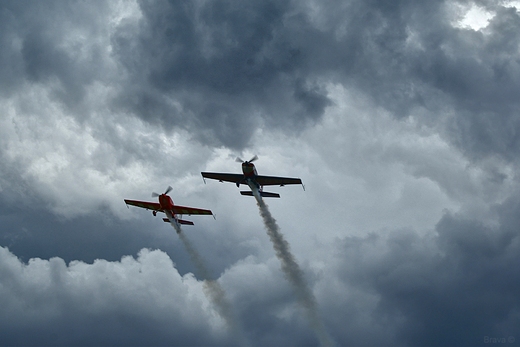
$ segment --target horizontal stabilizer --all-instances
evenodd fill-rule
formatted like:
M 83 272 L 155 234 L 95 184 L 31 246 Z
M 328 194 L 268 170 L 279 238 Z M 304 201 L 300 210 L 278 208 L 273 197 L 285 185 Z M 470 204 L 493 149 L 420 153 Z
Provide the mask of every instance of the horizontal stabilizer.
M 259 192 L 262 197 L 267 197 L 280 198 L 280 196 L 278 193 L 274 193 L 261 191 Z M 241 194 L 247 196 L 253 196 L 253 195 L 252 191 L 240 191 Z
M 190 225 L 194 225 L 194 223 L 190 221 L 178 219 L 177 221 L 179 224 Z
M 176 219 L 176 220 L 179 224 L 190 225 L 194 225 L 194 223 L 190 221 L 180 219 Z M 170 220 L 167 218 L 163 218 L 163 221 L 169 223 L 170 223 Z

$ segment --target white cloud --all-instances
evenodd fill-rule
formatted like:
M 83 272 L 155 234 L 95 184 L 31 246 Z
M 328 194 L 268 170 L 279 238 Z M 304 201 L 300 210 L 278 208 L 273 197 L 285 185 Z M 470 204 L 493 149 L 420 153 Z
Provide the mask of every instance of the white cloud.
M 202 292 L 202 282 L 195 280 L 191 274 L 180 276 L 169 257 L 161 251 L 142 250 L 136 259 L 126 256 L 116 263 L 98 259 L 92 264 L 74 261 L 67 265 L 60 257 L 47 260 L 32 259 L 25 265 L 6 249 L 0 247 L 0 274 L 2 281 L 0 300 L 3 308 L 0 317 L 3 342 L 8 344 L 29 343 L 53 344 L 59 342 L 71 345 L 80 343 L 91 344 L 104 344 L 116 341 L 129 343 L 134 339 L 141 342 L 178 344 L 187 339 L 204 343 L 225 338 L 226 328 Z M 42 331 L 36 335 L 19 335 L 19 330 Z M 161 331 L 160 336 L 153 336 L 155 331 Z M 198 338 L 189 337 L 194 333 L 198 334 Z M 111 328 L 104 324 L 114 324 Z M 141 326 L 136 331 L 135 325 Z

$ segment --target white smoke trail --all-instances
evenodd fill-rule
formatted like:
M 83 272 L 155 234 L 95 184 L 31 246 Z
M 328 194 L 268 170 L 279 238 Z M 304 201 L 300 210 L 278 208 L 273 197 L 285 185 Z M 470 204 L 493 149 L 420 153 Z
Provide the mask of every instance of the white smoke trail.
M 248 342 L 245 338 L 236 319 L 230 303 L 226 299 L 224 290 L 216 280 L 210 280 L 210 273 L 203 259 L 196 249 L 195 249 L 182 231 L 180 226 L 173 218 L 173 216 L 168 215 L 171 224 L 177 232 L 180 239 L 183 243 L 192 261 L 195 265 L 199 273 L 204 278 L 203 289 L 205 294 L 213 304 L 219 314 L 225 321 L 233 336 L 235 336 L 241 345 L 245 346 L 249 346 Z
M 259 189 L 252 189 L 269 237 L 273 245 L 276 254 L 282 264 L 282 270 L 289 281 L 293 286 L 299 301 L 304 306 L 311 325 L 317 335 L 322 346 L 333 346 L 334 344 L 326 330 L 318 313 L 317 303 L 313 294 L 307 286 L 303 276 L 303 273 L 291 252 L 288 243 L 280 232 L 277 222 L 272 216 L 267 206 L 264 202 L 258 190 Z

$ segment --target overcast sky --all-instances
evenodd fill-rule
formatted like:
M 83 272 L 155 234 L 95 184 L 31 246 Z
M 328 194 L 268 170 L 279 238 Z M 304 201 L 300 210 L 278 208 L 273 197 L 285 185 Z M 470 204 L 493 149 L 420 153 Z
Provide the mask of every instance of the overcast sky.
M 301 177 L 307 190 L 294 186 L 265 188 L 281 194 L 281 199 L 265 199 L 305 276 L 328 334 L 338 346 L 474 346 L 495 344 L 520 345 L 520 178 L 516 173 L 520 166 L 520 17 L 518 2 L 474 0 L 228 1 L 0 1 L 0 308 L 0 345 L 96 345 L 289 346 L 320 344 L 280 266 L 253 198 L 240 195 L 235 185 L 202 179 L 200 171 L 241 172 L 235 157 L 259 156 L 256 166 L 259 174 Z M 123 198 L 152 201 L 151 191 L 163 192 L 171 184 L 174 203 L 213 210 L 217 217 L 190 216 L 195 225 L 183 227 L 187 238 L 202 256 L 213 278 L 222 286 L 239 326 L 231 330 L 205 291 L 204 279 L 171 226 L 143 209 L 125 207 Z

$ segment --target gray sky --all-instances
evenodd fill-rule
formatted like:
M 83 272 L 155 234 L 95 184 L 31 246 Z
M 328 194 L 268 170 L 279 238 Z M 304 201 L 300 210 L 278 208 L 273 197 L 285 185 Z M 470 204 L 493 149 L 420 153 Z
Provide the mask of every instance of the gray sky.
M 281 269 L 253 198 L 242 196 L 234 185 L 202 180 L 200 171 L 241 172 L 233 158 L 259 156 L 258 173 L 302 178 L 307 191 L 297 187 L 269 188 L 281 194 L 281 199 L 265 200 L 303 271 L 327 331 L 338 346 L 473 346 L 495 341 L 513 346 L 520 344 L 520 272 L 520 181 L 516 173 L 520 163 L 520 60 L 520 3 L 509 1 L 235 1 L 0 1 L 0 307 L 0 345 L 229 345 L 248 341 L 251 346 L 318 345 L 318 340 Z M 123 198 L 152 201 L 151 191 L 163 192 L 171 184 L 175 203 L 213 210 L 218 219 L 192 215 L 195 225 L 184 227 L 187 237 L 204 258 L 213 277 L 221 285 L 240 324 L 242 338 L 234 335 L 204 292 L 203 280 L 171 226 L 142 209 L 126 208 Z

